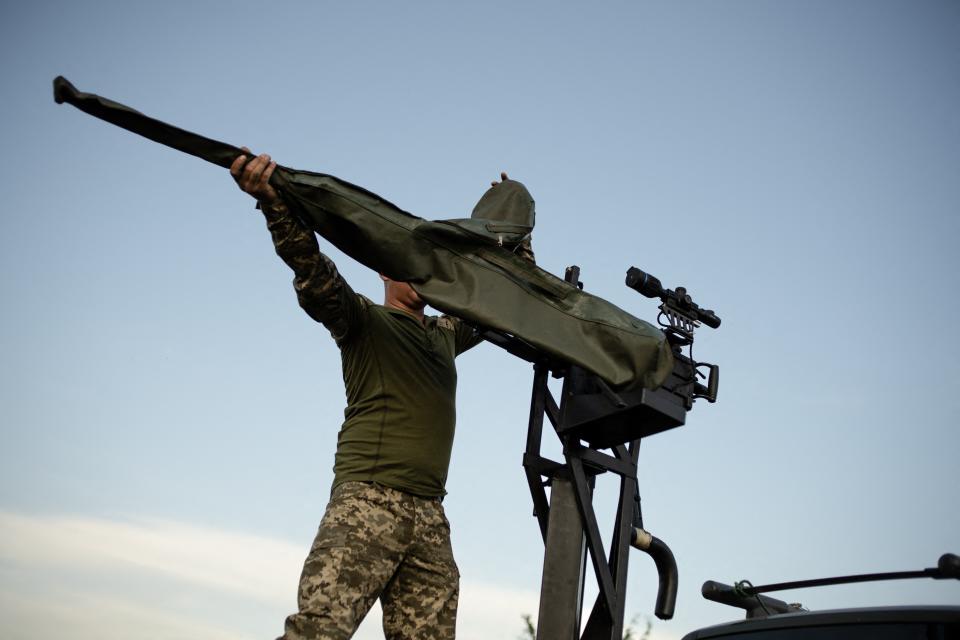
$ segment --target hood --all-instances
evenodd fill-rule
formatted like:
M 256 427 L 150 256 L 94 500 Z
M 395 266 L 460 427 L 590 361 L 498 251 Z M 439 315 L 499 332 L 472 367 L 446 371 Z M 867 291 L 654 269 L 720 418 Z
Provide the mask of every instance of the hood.
M 486 191 L 474 207 L 470 218 L 442 220 L 437 222 L 450 224 L 484 238 L 489 242 L 504 246 L 511 250 L 530 236 L 535 224 L 535 205 L 533 197 L 522 183 L 509 179 L 496 184 Z

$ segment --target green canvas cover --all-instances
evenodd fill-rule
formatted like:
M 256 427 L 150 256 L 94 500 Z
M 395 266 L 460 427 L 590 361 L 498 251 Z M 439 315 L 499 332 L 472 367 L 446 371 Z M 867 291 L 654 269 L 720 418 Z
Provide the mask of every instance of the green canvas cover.
M 407 213 L 374 193 L 329 175 L 277 166 L 270 183 L 280 192 L 288 207 L 315 231 L 352 258 L 394 280 L 409 282 L 432 307 L 477 325 L 517 337 L 553 359 L 572 363 L 594 373 L 616 388 L 659 386 L 672 369 L 674 358 L 660 329 L 631 315 L 607 301 L 583 291 L 514 254 L 509 248 L 524 239 L 533 227 L 533 203 L 526 189 L 503 183 L 485 193 L 471 218 L 429 221 Z M 65 78 L 54 79 L 54 99 L 59 103 L 66 102 L 87 113 L 155 141 L 227 168 L 243 150 L 166 124 L 106 98 L 78 91 Z

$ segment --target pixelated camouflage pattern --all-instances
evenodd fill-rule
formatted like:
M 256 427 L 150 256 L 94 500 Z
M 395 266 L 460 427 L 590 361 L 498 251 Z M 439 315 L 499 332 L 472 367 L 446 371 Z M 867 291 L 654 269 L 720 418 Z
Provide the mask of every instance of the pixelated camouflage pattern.
M 452 554 L 448 523 L 439 500 L 422 498 L 375 484 L 347 482 L 335 488 L 301 575 L 298 598 L 299 611 L 287 618 L 282 640 L 338 640 L 350 638 L 378 596 L 383 612 L 383 627 L 386 640 L 446 640 L 455 638 L 455 623 L 459 589 L 459 573 Z
M 339 344 L 346 338 L 365 299 L 356 295 L 339 273 L 332 261 L 319 251 L 316 235 L 290 214 L 285 204 L 262 208 L 277 254 L 295 273 L 293 282 L 300 306 L 314 320 L 323 324 Z

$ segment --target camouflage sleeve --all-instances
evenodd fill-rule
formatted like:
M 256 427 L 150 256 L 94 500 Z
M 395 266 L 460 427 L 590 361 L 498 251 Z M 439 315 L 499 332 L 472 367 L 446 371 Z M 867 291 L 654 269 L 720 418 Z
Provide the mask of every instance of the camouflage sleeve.
M 313 231 L 307 228 L 288 211 L 285 205 L 281 204 L 273 207 L 262 207 L 277 255 L 294 271 L 293 285 L 298 297 L 299 304 L 312 319 L 323 324 L 339 345 L 358 331 L 363 319 L 364 300 L 352 290 L 339 273 L 331 260 L 320 252 L 316 237 Z

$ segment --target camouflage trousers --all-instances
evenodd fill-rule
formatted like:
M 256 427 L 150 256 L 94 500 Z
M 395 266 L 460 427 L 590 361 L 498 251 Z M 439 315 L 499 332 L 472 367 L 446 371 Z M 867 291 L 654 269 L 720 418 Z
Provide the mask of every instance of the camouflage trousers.
M 383 630 L 387 640 L 452 640 L 455 636 L 455 623 L 459 589 L 459 573 L 452 554 L 448 523 L 439 500 L 422 498 L 375 484 L 347 482 L 335 487 L 301 576 L 298 596 L 299 612 L 286 618 L 284 640 L 345 640 L 350 638 L 376 599 L 380 599 L 383 612 Z

